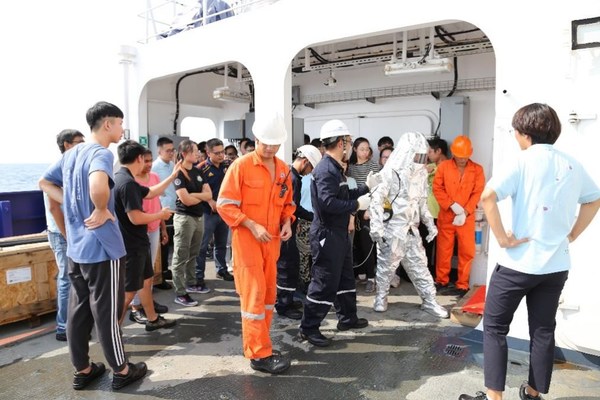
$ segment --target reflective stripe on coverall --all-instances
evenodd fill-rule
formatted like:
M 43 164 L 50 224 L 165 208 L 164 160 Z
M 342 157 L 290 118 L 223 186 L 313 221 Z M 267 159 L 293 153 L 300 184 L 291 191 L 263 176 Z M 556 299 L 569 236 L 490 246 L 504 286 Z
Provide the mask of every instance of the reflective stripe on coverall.
M 440 163 L 436 172 L 433 183 L 433 192 L 440 207 L 437 223 L 438 227 L 436 265 L 436 282 L 442 285 L 448 285 L 455 239 L 456 235 L 458 242 L 458 278 L 455 286 L 460 289 L 469 289 L 469 282 L 471 266 L 475 255 L 475 218 L 474 213 L 485 184 L 483 168 L 478 164 L 468 160 L 461 179 L 459 170 L 453 158 Z M 464 226 L 456 226 L 452 224 L 456 214 L 449 207 L 455 202 L 459 204 L 464 208 L 467 216 Z
M 356 210 L 359 205 L 355 199 L 368 192 L 368 187 L 362 183 L 358 189 L 349 190 L 342 168 L 336 160 L 326 154 L 314 170 L 311 193 L 314 217 L 310 231 L 310 242 L 313 259 L 312 276 L 304 307 L 304 313 L 300 328 L 301 332 L 308 334 L 318 332 L 320 324 L 327 314 L 337 296 L 336 310 L 340 323 L 349 324 L 356 322 L 356 289 L 352 261 L 352 248 L 348 228 L 350 213 Z
M 254 359 L 272 356 L 272 344 L 269 334 L 276 294 L 276 265 L 280 250 L 280 226 L 287 219 L 293 222 L 295 208 L 292 197 L 292 185 L 288 166 L 282 161 L 275 157 L 275 181 L 272 182 L 270 172 L 256 152 L 252 152 L 235 161 L 229 168 L 223 181 L 217 202 L 217 209 L 222 218 L 232 229 L 233 267 L 236 290 L 240 297 L 243 338 L 243 349 L 245 357 Z M 273 237 L 269 243 L 259 243 L 250 230 L 241 224 L 248 218 L 263 226 Z

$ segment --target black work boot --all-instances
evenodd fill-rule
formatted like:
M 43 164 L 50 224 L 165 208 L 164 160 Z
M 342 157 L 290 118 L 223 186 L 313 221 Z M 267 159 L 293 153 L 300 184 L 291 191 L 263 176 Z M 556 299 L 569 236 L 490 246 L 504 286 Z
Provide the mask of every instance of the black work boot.
M 265 372 L 273 374 L 278 374 L 283 372 L 287 370 L 290 366 L 290 360 L 278 353 L 275 353 L 268 357 L 256 359 L 251 359 L 251 368 L 258 371 Z

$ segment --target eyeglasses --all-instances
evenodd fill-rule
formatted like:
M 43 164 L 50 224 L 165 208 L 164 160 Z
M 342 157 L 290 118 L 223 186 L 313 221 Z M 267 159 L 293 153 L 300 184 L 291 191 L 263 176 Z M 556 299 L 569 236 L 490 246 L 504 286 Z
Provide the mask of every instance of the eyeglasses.
M 166 151 L 168 153 L 172 153 L 176 150 L 172 149 L 164 149 L 164 151 Z
M 216 151 L 218 152 L 211 151 L 212 154 L 217 155 L 222 155 L 226 153 L 222 150 L 223 151 Z

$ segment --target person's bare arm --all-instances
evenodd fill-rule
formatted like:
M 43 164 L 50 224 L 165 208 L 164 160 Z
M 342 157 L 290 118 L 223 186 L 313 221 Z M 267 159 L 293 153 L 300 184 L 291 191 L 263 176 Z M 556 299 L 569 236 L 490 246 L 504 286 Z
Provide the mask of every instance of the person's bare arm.
M 526 242 L 530 239 L 526 238 L 517 239 L 512 232 L 506 232 L 502 222 L 497 204 L 497 196 L 494 190 L 488 187 L 486 187 L 483 192 L 481 198 L 482 204 L 488 223 L 501 248 L 508 248 L 515 247 Z
M 569 233 L 567 237 L 569 242 L 573 242 L 588 226 L 591 222 L 595 216 L 597 212 L 600 207 L 600 198 L 595 201 L 590 203 L 581 204 L 580 208 L 579 213 L 570 233 Z
M 39 188 L 48 195 L 49 199 L 52 199 L 62 205 L 63 199 L 63 192 L 62 188 L 47 180 L 42 177 L 38 182 Z
M 162 195 L 167 188 L 171 185 L 181 168 L 182 161 L 180 159 L 175 166 L 173 172 L 166 179 L 155 185 L 149 187 L 149 191 L 145 198 L 146 199 L 151 199 L 157 196 Z
M 89 176 L 90 198 L 95 207 L 90 216 L 84 220 L 85 226 L 89 229 L 94 229 L 100 227 L 109 220 L 115 221 L 115 218 L 108 209 L 108 205 L 111 194 L 109 183 L 109 176 L 103 171 L 94 171 Z
M 49 197 L 48 199 L 49 205 L 49 211 L 54 219 L 55 222 L 60 232 L 65 239 L 67 238 L 66 232 L 66 228 L 64 220 L 64 214 L 61 207 L 60 203 Z

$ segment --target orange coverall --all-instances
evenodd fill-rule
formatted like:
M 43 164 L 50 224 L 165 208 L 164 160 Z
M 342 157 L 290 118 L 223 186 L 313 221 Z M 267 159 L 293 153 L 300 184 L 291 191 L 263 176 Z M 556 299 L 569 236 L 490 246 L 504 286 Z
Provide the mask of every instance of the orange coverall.
M 437 223 L 438 231 L 436 253 L 436 282 L 444 286 L 448 284 L 454 245 L 456 236 L 458 240 L 458 278 L 455 285 L 458 289 L 469 289 L 469 282 L 471 266 L 475 255 L 475 218 L 474 213 L 485 184 L 483 168 L 469 159 L 461 177 L 460 172 L 454 160 L 450 159 L 439 164 L 433 181 L 433 193 L 440 207 Z M 456 226 L 452 224 L 456 214 L 449 207 L 455 202 L 460 204 L 464 209 L 467 216 L 464 226 Z
M 289 167 L 281 160 L 275 157 L 275 182 L 272 182 L 270 172 L 256 152 L 252 152 L 235 161 L 229 168 L 220 189 L 216 210 L 232 230 L 233 267 L 236 291 L 240 295 L 244 356 L 253 359 L 272 356 L 272 345 L 269 333 L 276 296 L 276 265 L 280 252 L 280 231 L 282 223 L 288 218 L 292 223 L 296 206 L 293 202 L 292 185 Z M 250 230 L 241 224 L 248 218 L 263 226 L 274 237 L 267 243 L 258 242 Z

